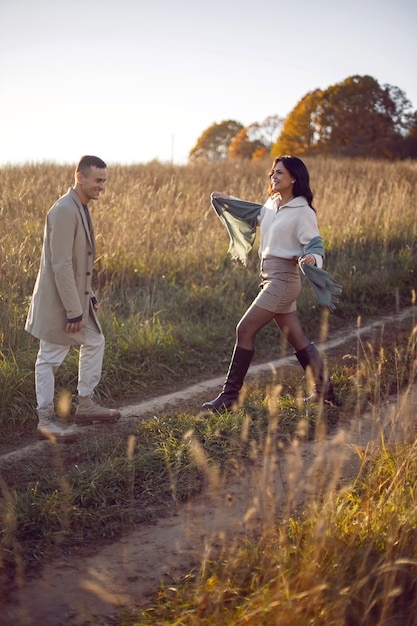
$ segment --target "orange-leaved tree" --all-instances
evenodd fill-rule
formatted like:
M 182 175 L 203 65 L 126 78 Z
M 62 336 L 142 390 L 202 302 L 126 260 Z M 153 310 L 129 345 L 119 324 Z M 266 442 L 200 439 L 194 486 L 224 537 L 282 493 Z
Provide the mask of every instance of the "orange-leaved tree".
M 349 156 L 396 158 L 403 154 L 405 140 L 412 127 L 415 117 L 415 113 L 405 95 L 399 88 L 388 85 L 380 86 L 376 80 L 369 76 L 352 76 L 342 82 L 332 86 L 323 91 L 317 90 L 306 95 L 296 106 L 286 119 L 282 132 L 272 149 L 272 155 L 277 156 L 285 152 L 299 154 L 327 154 Z
M 252 159 L 252 155 L 266 146 L 259 140 L 250 140 L 249 137 L 248 128 L 242 128 L 234 138 L 233 138 L 229 148 L 227 156 L 233 158 Z
M 242 129 L 233 139 L 229 147 L 228 156 L 232 158 L 242 158 L 256 160 L 270 154 L 271 147 L 283 124 L 283 119 L 277 115 L 272 115 L 267 117 L 264 121 L 260 123 L 256 122 Z
M 220 123 L 213 123 L 209 128 L 204 131 L 197 141 L 196 145 L 189 151 L 189 160 L 204 159 L 211 161 L 218 161 L 226 158 L 231 143 L 233 139 L 243 127 L 240 123 L 233 120 L 227 120 Z
M 320 106 L 322 99 L 322 91 L 318 89 L 305 95 L 297 104 L 287 117 L 284 122 L 282 130 L 276 141 L 271 148 L 271 156 L 274 158 L 283 154 L 292 154 L 301 155 L 313 153 L 316 144 L 319 131 L 319 127 L 317 123 L 317 119 L 320 113 Z

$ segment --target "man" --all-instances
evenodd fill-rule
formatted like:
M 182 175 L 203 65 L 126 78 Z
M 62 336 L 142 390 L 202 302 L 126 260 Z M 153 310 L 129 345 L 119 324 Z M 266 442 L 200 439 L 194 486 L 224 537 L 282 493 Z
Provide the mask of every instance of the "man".
M 76 169 L 74 186 L 51 207 L 46 218 L 43 246 L 39 271 L 35 285 L 26 322 L 25 329 L 40 341 L 35 367 L 35 381 L 37 402 L 38 424 L 37 429 L 39 438 L 67 442 L 77 439 L 77 428 L 64 426 L 60 423 L 54 407 L 55 383 L 55 373 L 67 355 L 71 345 L 79 345 L 78 398 L 75 421 L 79 425 L 116 420 L 120 418 L 120 412 L 102 407 L 93 400 L 92 395 L 101 378 L 105 341 L 97 316 L 98 304 L 92 288 L 92 277 L 95 252 L 95 239 L 88 208 L 89 200 L 97 200 L 105 187 L 107 179 L 107 167 L 105 162 L 94 156 L 83 156 Z

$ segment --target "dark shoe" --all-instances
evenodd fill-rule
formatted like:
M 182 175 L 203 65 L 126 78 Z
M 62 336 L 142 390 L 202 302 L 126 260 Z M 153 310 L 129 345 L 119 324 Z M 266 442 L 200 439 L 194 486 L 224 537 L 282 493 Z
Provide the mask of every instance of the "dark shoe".
M 226 379 L 221 393 L 213 400 L 203 404 L 202 408 L 208 410 L 223 413 L 233 408 L 233 405 L 238 401 L 239 393 L 253 357 L 254 351 L 235 346 Z
M 208 410 L 217 412 L 222 413 L 232 409 L 233 405 L 237 403 L 239 391 L 235 393 L 231 392 L 221 392 L 214 400 L 207 402 L 202 405 L 202 408 Z
M 326 404 L 337 407 L 341 406 L 340 401 L 336 397 L 334 391 L 333 386 L 330 380 L 329 380 L 326 386 L 325 392 L 322 396 L 315 390 L 309 397 L 303 398 L 303 401 L 307 403 L 318 403 L 322 400 Z

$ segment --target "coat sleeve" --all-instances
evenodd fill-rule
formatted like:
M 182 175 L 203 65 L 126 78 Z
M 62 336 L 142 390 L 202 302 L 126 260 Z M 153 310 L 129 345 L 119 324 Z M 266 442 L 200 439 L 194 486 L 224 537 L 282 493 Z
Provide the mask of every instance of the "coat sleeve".
M 77 268 L 77 259 L 73 253 L 73 245 L 79 222 L 75 213 L 66 209 L 63 205 L 49 214 L 47 224 L 49 231 L 49 240 L 52 270 L 54 274 L 56 287 L 63 306 L 66 312 L 67 319 L 73 319 L 77 318 L 83 314 L 83 310 L 75 281 L 75 277 L 79 268 Z

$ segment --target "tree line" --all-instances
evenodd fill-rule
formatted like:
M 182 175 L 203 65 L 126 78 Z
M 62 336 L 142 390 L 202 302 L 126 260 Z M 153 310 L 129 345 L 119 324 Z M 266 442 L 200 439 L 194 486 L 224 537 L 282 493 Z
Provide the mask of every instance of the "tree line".
M 417 158 L 417 113 L 403 91 L 397 87 L 387 84 L 381 85 L 373 77 L 354 75 L 324 90 L 316 89 L 306 94 L 296 105 L 285 119 L 277 115 L 271 115 L 261 123 L 256 122 L 246 127 L 234 120 L 228 120 L 213 124 L 203 132 L 189 154 L 189 160 L 204 159 L 212 161 L 233 158 L 257 160 L 265 156 L 273 158 L 282 154 L 311 155 L 324 155 L 394 159 Z

